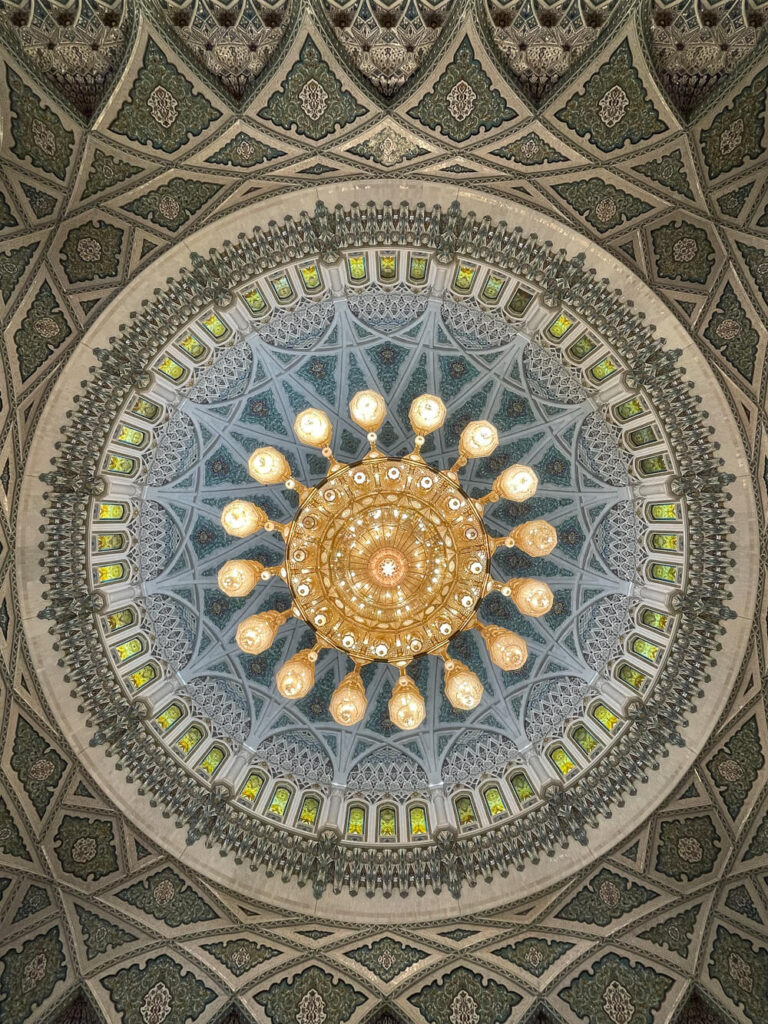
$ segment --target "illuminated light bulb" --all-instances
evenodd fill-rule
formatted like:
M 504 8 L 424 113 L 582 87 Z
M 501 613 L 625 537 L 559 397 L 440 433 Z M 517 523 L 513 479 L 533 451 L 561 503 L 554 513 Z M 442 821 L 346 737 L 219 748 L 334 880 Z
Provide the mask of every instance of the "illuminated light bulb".
M 440 428 L 444 423 L 446 415 L 446 406 L 439 397 L 425 393 L 412 401 L 409 411 L 409 419 L 412 427 L 417 435 L 424 436 Z
M 458 710 L 468 711 L 474 709 L 481 702 L 484 688 L 478 676 L 465 665 L 458 661 L 447 659 L 445 663 L 444 685 L 445 695 L 452 706 Z
M 329 418 L 323 411 L 313 408 L 308 408 L 299 413 L 294 422 L 294 431 L 298 439 L 304 444 L 314 447 L 323 448 L 329 445 L 332 437 L 332 426 Z
M 498 434 L 496 428 L 488 421 L 471 421 L 463 430 L 459 442 L 459 453 L 466 458 L 479 458 L 488 456 L 498 447 Z
M 236 559 L 227 561 L 220 569 L 218 575 L 218 585 L 220 590 L 228 596 L 233 597 L 243 597 L 248 595 L 256 585 L 264 568 L 260 561 Z
M 557 532 L 554 526 L 543 520 L 533 520 L 518 525 L 509 533 L 516 546 L 529 556 L 537 557 L 549 555 L 557 543 Z
M 238 626 L 236 633 L 236 644 L 245 653 L 255 655 L 261 654 L 271 646 L 280 626 L 285 620 L 285 614 L 274 611 L 267 611 L 244 619 Z
M 223 509 L 221 515 L 221 522 L 225 532 L 229 535 L 241 538 L 245 538 L 263 529 L 268 520 L 267 513 L 260 507 L 250 502 L 242 500 L 236 500 L 227 504 Z
M 350 414 L 353 421 L 368 432 L 376 432 L 384 421 L 386 414 L 386 404 L 383 396 L 372 390 L 364 390 L 356 393 L 349 403 Z
M 331 697 L 329 708 L 332 717 L 338 724 L 348 726 L 358 723 L 364 716 L 367 706 L 367 701 L 363 681 L 358 670 L 354 670 L 343 678 Z
M 494 483 L 494 488 L 505 499 L 518 502 L 526 501 L 536 493 L 538 478 L 535 472 L 530 467 L 516 463 L 504 470 L 496 479 Z
M 528 616 L 537 617 L 544 615 L 551 610 L 554 598 L 552 591 L 545 582 L 533 579 L 515 579 L 508 581 L 511 598 L 521 613 Z
M 313 688 L 315 681 L 315 664 L 317 660 L 317 653 L 311 649 L 304 649 L 293 655 L 276 673 L 276 680 L 278 692 L 285 698 L 295 700 L 305 697 Z
M 407 731 L 415 729 L 423 722 L 426 714 L 425 702 L 413 679 L 401 672 L 388 703 L 390 722 L 402 730 Z
M 525 664 L 528 655 L 526 641 L 517 634 L 502 627 L 491 625 L 480 625 L 479 629 L 487 647 L 492 662 L 504 671 L 512 671 L 519 670 Z
M 248 463 L 249 474 L 259 483 L 265 485 L 280 483 L 284 482 L 291 477 L 291 467 L 283 454 L 273 447 L 262 447 L 254 451 L 250 457 Z

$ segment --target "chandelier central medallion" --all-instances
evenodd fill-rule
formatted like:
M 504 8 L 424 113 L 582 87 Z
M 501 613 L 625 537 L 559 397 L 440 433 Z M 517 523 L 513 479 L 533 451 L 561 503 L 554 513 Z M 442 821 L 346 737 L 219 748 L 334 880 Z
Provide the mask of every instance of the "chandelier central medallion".
M 383 397 L 374 391 L 361 391 L 350 402 L 351 420 L 368 431 L 369 453 L 352 466 L 336 461 L 331 448 L 332 426 L 325 412 L 307 408 L 296 417 L 294 429 L 299 441 L 321 449 L 329 464 L 326 480 L 310 489 L 294 478 L 286 458 L 271 446 L 255 450 L 249 460 L 249 474 L 261 485 L 282 484 L 298 493 L 299 509 L 290 524 L 275 523 L 260 506 L 239 499 L 222 510 L 222 525 L 231 536 L 247 537 L 262 529 L 278 531 L 286 541 L 286 562 L 269 568 L 254 560 L 232 559 L 218 573 L 219 587 L 231 597 L 247 596 L 259 580 L 279 576 L 289 586 L 291 608 L 249 616 L 239 624 L 235 641 L 243 652 L 258 655 L 270 647 L 281 625 L 294 615 L 315 630 L 316 645 L 294 655 L 276 673 L 277 688 L 283 697 L 299 700 L 311 691 L 319 651 L 333 648 L 349 655 L 355 666 L 331 695 L 330 710 L 335 722 L 349 726 L 362 720 L 367 704 L 360 668 L 372 662 L 392 662 L 400 671 L 389 702 L 390 720 L 401 729 L 415 729 L 426 716 L 425 700 L 405 668 L 417 656 L 435 654 L 443 659 L 446 697 L 456 709 L 468 711 L 479 705 L 484 688 L 477 674 L 447 653 L 452 636 L 463 630 L 479 629 L 494 664 L 506 671 L 521 669 L 527 658 L 526 640 L 506 628 L 482 624 L 476 616 L 481 600 L 494 589 L 511 598 L 521 613 L 537 617 L 550 610 L 554 596 L 545 582 L 526 578 L 497 582 L 491 576 L 491 558 L 497 546 L 516 547 L 533 556 L 550 554 L 557 542 L 556 529 L 542 519 L 521 523 L 506 537 L 490 538 L 483 523 L 483 505 L 501 498 L 521 502 L 534 495 L 538 481 L 532 468 L 512 465 L 498 475 L 490 492 L 479 500 L 469 497 L 459 484 L 458 471 L 469 459 L 489 456 L 499 444 L 496 428 L 487 421 L 471 421 L 461 433 L 458 459 L 447 472 L 431 468 L 420 455 L 426 436 L 442 426 L 447 410 L 439 396 L 423 395 L 413 401 L 408 417 L 415 432 L 414 450 L 402 458 L 390 458 L 376 448 L 377 432 L 387 413 Z

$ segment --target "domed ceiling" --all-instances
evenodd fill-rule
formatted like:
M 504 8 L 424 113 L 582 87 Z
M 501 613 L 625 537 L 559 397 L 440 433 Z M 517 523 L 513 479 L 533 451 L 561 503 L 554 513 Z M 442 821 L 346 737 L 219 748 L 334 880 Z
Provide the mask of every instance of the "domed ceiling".
M 4 89 L 0 95 L 0 285 L 4 336 L 0 418 L 0 656 L 4 741 L 0 768 L 0 1019 L 175 1024 L 199 1021 L 627 1024 L 768 1020 L 768 826 L 765 700 L 764 523 L 768 469 L 764 416 L 768 245 L 765 16 L 759 3 L 448 0 L 263 0 L 71 4 L 1 1 Z M 500 592 L 483 599 L 479 618 L 520 632 L 530 653 L 522 671 L 501 672 L 474 631 L 456 634 L 448 650 L 479 674 L 486 692 L 475 711 L 457 712 L 444 697 L 439 659 L 420 655 L 408 668 L 426 702 L 427 719 L 413 732 L 396 730 L 386 713 L 395 670 L 380 662 L 362 669 L 369 707 L 358 725 L 342 728 L 327 711 L 331 692 L 352 663 L 340 651 L 321 651 L 312 693 L 288 702 L 275 690 L 275 669 L 314 638 L 305 623 L 291 618 L 265 654 L 245 656 L 234 637 L 244 616 L 290 606 L 289 589 L 274 577 L 243 598 L 227 598 L 216 585 L 220 565 L 237 556 L 276 566 L 285 550 L 278 534 L 228 537 L 220 509 L 235 498 L 258 501 L 277 522 L 295 515 L 295 492 L 258 486 L 248 474 L 249 453 L 265 444 L 283 450 L 304 485 L 322 484 L 327 461 L 293 437 L 295 413 L 311 405 L 331 417 L 336 458 L 355 464 L 368 449 L 347 403 L 363 387 L 381 391 L 389 408 L 377 444 L 393 458 L 410 451 L 409 403 L 425 391 L 442 396 L 448 416 L 422 450 L 433 467 L 448 470 L 467 422 L 487 418 L 498 427 L 499 449 L 459 470 L 462 491 L 479 499 L 509 462 L 532 465 L 540 481 L 534 498 L 486 505 L 485 524 L 494 537 L 537 517 L 557 526 L 558 546 L 542 559 L 503 546 L 492 557 L 493 578 L 540 577 L 555 595 L 548 615 L 525 619 Z

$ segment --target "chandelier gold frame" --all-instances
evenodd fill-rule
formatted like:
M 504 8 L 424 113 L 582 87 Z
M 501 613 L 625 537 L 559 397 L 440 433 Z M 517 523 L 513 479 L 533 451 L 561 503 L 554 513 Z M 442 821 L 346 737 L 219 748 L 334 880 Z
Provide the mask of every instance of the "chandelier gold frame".
M 492 538 L 484 527 L 483 506 L 501 498 L 522 503 L 534 495 L 539 481 L 531 468 L 517 463 L 499 473 L 489 493 L 476 500 L 465 494 L 457 474 L 470 458 L 488 457 L 498 445 L 497 429 L 488 421 L 471 421 L 461 433 L 458 459 L 447 472 L 430 467 L 420 455 L 426 436 L 443 426 L 447 408 L 438 396 L 424 394 L 413 401 L 408 415 L 415 434 L 414 450 L 403 457 L 388 457 L 377 449 L 377 432 L 386 417 L 385 399 L 375 391 L 360 391 L 350 401 L 351 420 L 367 431 L 370 452 L 354 465 L 337 461 L 331 449 L 332 425 L 326 413 L 310 407 L 297 415 L 293 428 L 300 442 L 321 449 L 328 462 L 327 477 L 312 489 L 295 480 L 286 457 L 272 446 L 255 449 L 249 460 L 249 474 L 261 485 L 283 484 L 297 493 L 300 507 L 289 524 L 277 523 L 252 501 L 236 500 L 224 507 L 220 521 L 228 534 L 244 539 L 262 529 L 279 532 L 287 545 L 285 562 L 269 568 L 254 560 L 228 560 L 218 573 L 219 588 L 230 597 L 246 597 L 260 581 L 280 576 L 291 592 L 291 605 L 285 612 L 269 611 L 247 617 L 237 626 L 236 643 L 244 653 L 259 655 L 271 646 L 281 625 L 293 616 L 302 620 L 315 631 L 316 645 L 293 655 L 276 673 L 277 690 L 287 699 L 302 699 L 312 690 L 319 651 L 333 648 L 351 657 L 354 667 L 340 682 L 330 700 L 330 713 L 338 724 L 353 725 L 363 718 L 367 705 L 361 667 L 376 661 L 393 663 L 400 671 L 388 705 L 391 721 L 400 729 L 413 730 L 425 719 L 425 699 L 405 669 L 414 657 L 431 654 L 443 659 L 445 692 L 454 709 L 469 711 L 479 705 L 484 688 L 477 674 L 447 653 L 451 638 L 463 630 L 479 629 L 494 664 L 506 671 L 520 670 L 527 658 L 526 640 L 510 630 L 478 621 L 477 612 L 481 600 L 494 590 L 511 599 L 522 614 L 537 617 L 551 610 L 554 596 L 545 582 L 525 577 L 497 583 L 491 576 L 491 558 L 498 546 L 516 547 L 532 557 L 550 554 L 558 542 L 555 527 L 541 519 L 519 524 L 506 537 Z

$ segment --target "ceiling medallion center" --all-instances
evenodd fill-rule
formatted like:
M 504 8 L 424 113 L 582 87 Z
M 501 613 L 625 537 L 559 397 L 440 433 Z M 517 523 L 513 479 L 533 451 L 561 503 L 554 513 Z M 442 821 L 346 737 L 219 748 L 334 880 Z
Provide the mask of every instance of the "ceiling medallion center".
M 439 397 L 425 394 L 412 401 L 409 418 L 416 435 L 413 450 L 404 458 L 389 458 L 376 449 L 376 433 L 386 417 L 385 399 L 376 392 L 362 391 L 352 398 L 349 411 L 354 422 L 368 431 L 369 451 L 363 460 L 351 465 L 337 462 L 330 447 L 333 426 L 325 412 L 310 407 L 297 415 L 293 430 L 301 442 L 321 449 L 329 464 L 328 476 L 318 487 L 308 488 L 295 479 L 285 456 L 271 446 L 255 450 L 249 460 L 249 473 L 260 485 L 282 484 L 298 493 L 299 509 L 291 523 L 277 524 L 257 505 L 237 499 L 222 510 L 222 524 L 229 534 L 244 538 L 263 528 L 280 532 L 287 546 L 284 564 L 267 568 L 252 560 L 229 560 L 219 572 L 219 587 L 230 596 L 245 597 L 259 580 L 279 575 L 291 589 L 292 605 L 284 612 L 269 611 L 247 617 L 237 628 L 236 643 L 246 654 L 259 655 L 270 647 L 281 625 L 293 616 L 304 620 L 316 633 L 315 647 L 297 652 L 276 673 L 277 688 L 283 697 L 299 700 L 312 690 L 319 651 L 332 648 L 347 654 L 355 664 L 331 696 L 330 712 L 337 723 L 350 726 L 362 720 L 367 704 L 361 667 L 376 661 L 392 662 L 400 671 L 389 702 L 390 720 L 405 731 L 421 725 L 426 713 L 425 699 L 405 670 L 414 657 L 430 653 L 444 659 L 446 697 L 455 708 L 468 711 L 477 706 L 484 692 L 480 677 L 448 654 L 449 642 L 459 631 L 478 628 L 494 663 L 505 671 L 521 669 L 527 658 L 526 640 L 508 629 L 478 622 L 477 611 L 482 599 L 494 589 L 511 598 L 521 613 L 537 617 L 551 610 L 554 595 L 546 583 L 525 578 L 499 583 L 490 578 L 491 557 L 497 546 L 518 547 L 529 556 L 549 555 L 558 541 L 554 527 L 541 519 L 518 525 L 507 537 L 491 538 L 482 521 L 484 504 L 500 498 L 522 502 L 534 495 L 538 481 L 532 469 L 519 465 L 509 466 L 496 479 L 492 490 L 481 499 L 470 498 L 460 486 L 457 472 L 469 459 L 489 456 L 498 446 L 498 432 L 489 421 L 471 421 L 461 433 L 458 458 L 449 471 L 434 470 L 420 455 L 426 436 L 442 427 L 447 409 Z

